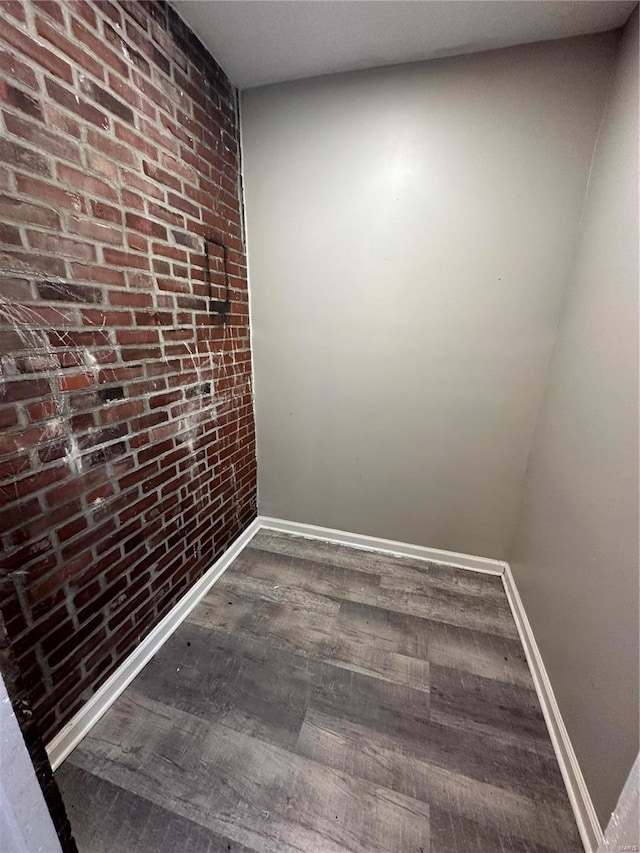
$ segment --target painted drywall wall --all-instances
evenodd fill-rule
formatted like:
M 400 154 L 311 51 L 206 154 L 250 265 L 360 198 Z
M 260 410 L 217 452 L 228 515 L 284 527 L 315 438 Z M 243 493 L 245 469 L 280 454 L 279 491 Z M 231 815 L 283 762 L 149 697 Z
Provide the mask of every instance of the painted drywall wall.
M 626 782 L 616 807 L 608 823 L 603 843 L 597 853 L 618 853 L 625 850 L 632 851 L 637 850 L 640 839 L 640 753 L 636 758 L 631 772 Z
M 8 695 L 3 679 L 0 675 L 0 835 L 3 853 L 61 853 L 61 848 L 48 810 Z
M 527 473 L 522 513 L 510 561 L 527 611 L 600 820 L 605 826 L 638 751 L 638 149 L 638 13 L 628 26 L 594 158 L 581 231 Z
M 520 499 L 526 463 L 557 324 L 592 153 L 614 57 L 616 38 L 608 34 L 248 90 L 242 97 L 242 123 L 258 438 L 260 510 L 263 514 L 496 558 L 505 557 Z

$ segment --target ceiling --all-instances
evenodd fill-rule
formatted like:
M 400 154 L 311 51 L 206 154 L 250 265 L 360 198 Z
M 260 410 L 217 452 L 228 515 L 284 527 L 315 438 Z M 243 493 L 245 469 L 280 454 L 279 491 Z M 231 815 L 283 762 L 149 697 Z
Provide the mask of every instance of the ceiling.
M 247 0 L 174 0 L 173 6 L 200 38 L 236 85 L 245 88 L 331 73 L 389 65 L 614 29 L 624 24 L 636 4 L 634 0 L 435 0 Z

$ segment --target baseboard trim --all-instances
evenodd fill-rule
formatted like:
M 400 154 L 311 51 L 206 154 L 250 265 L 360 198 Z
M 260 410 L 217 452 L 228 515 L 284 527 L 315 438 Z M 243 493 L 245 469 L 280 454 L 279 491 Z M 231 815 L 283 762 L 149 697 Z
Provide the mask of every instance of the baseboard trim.
M 271 517 L 259 516 L 260 529 L 269 529 L 357 548 L 391 554 L 395 556 L 407 557 L 494 575 L 503 575 L 506 565 L 503 561 L 416 545 L 303 523 L 289 521 Z
M 50 763 L 54 772 L 69 754 L 115 701 L 146 664 L 179 626 L 248 543 L 259 529 L 259 520 L 255 519 L 234 541 L 224 553 L 186 593 L 171 610 L 142 641 L 123 663 L 105 682 L 76 714 L 46 746 Z
M 502 579 L 505 590 L 526 656 L 540 703 L 580 834 L 586 853 L 596 853 L 604 839 L 603 833 L 556 699 L 550 680 L 509 564 L 506 564 Z

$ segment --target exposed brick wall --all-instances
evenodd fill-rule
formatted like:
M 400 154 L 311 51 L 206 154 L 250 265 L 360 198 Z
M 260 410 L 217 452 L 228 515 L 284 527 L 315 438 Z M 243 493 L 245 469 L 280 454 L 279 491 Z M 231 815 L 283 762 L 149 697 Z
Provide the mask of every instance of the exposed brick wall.
M 1 602 L 7 629 L 45 740 L 59 729 L 255 515 L 256 473 L 245 253 L 243 241 L 236 94 L 224 74 L 170 7 L 160 2 L 0 2 L 0 531 L 2 547 Z M 225 323 L 208 309 L 202 238 L 221 239 L 228 249 L 232 307 Z M 212 297 L 224 299 L 223 254 L 211 247 Z

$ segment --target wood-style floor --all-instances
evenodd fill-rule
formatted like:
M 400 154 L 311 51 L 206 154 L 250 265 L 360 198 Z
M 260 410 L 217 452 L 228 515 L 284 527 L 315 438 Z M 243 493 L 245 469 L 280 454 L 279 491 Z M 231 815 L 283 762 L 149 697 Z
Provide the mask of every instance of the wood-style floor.
M 447 853 L 572 853 L 583 850 L 503 587 L 496 577 L 261 531 L 56 773 L 81 853 Z

